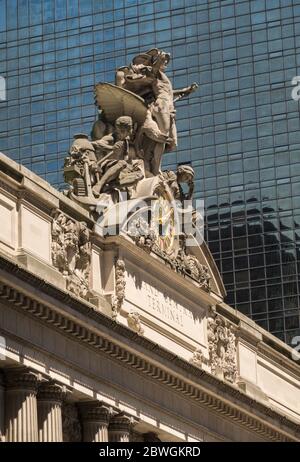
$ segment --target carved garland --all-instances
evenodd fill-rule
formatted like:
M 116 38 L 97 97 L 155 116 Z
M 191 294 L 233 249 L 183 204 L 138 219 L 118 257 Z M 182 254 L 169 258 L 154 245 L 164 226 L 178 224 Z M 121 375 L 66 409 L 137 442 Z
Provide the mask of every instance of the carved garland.
M 126 285 L 125 276 L 125 263 L 122 259 L 118 259 L 116 262 L 115 267 L 115 295 L 112 296 L 112 318 L 115 320 L 117 316 L 121 309 L 125 296 L 125 289 Z

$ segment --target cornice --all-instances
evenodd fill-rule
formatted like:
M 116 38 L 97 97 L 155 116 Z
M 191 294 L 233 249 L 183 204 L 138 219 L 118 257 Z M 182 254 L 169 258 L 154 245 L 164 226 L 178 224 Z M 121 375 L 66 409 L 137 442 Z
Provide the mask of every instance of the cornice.
M 287 345 L 262 328 L 249 318 L 228 306 L 224 303 L 216 305 L 216 311 L 220 314 L 228 319 L 238 327 L 238 337 L 245 340 L 256 348 L 269 359 L 278 364 L 282 365 L 299 378 L 300 378 L 300 368 L 298 363 L 292 360 L 292 348 Z
M 265 342 L 260 342 L 257 346 L 258 350 L 262 356 L 262 357 L 266 358 L 279 368 L 283 367 L 288 368 L 289 372 L 295 376 L 298 380 L 300 377 L 299 362 L 293 361 L 290 357 L 283 353 L 277 351 Z
M 16 264 L 0 256 L 0 264 L 3 269 L 15 275 L 21 280 L 30 284 L 44 293 L 71 306 L 74 310 L 97 322 L 100 326 L 105 326 L 116 332 L 122 337 L 138 344 L 156 357 L 156 364 L 149 359 L 131 351 L 124 346 L 119 345 L 104 337 L 101 332 L 97 333 L 68 317 L 68 313 L 63 314 L 17 289 L 8 283 L 0 283 L 0 297 L 19 309 L 24 311 L 59 330 L 74 339 L 84 342 L 97 351 L 100 351 L 115 360 L 120 361 L 136 371 L 149 377 L 210 409 L 218 414 L 228 418 L 245 427 L 273 441 L 300 441 L 300 426 L 293 421 L 261 403 L 252 399 L 238 389 L 222 381 L 161 347 L 150 340 L 140 336 L 125 326 L 119 324 L 91 307 L 31 274 Z M 282 431 L 262 419 L 268 417 L 275 420 L 280 424 Z M 259 417 L 237 407 L 242 405 L 247 406 L 262 415 Z M 169 362 L 169 371 L 157 364 L 160 358 Z M 224 393 L 224 399 L 220 398 L 220 392 Z M 212 387 L 216 388 L 217 393 L 212 392 Z M 176 376 L 178 369 L 181 376 Z
M 0 172 L 0 189 L 4 190 L 5 192 L 9 194 L 11 198 L 16 198 L 18 193 L 18 189 L 20 186 L 15 180 L 10 182 L 4 181 L 3 180 L 1 176 L 1 170 Z
M 51 218 L 53 211 L 59 209 L 74 219 L 86 222 L 91 229 L 94 225 L 94 220 L 91 219 L 89 212 L 82 207 L 76 204 L 63 194 L 53 188 L 49 191 L 49 184 L 39 177 L 37 177 L 31 172 L 27 175 L 27 169 L 21 166 L 21 172 L 8 164 L 13 163 L 9 158 L 4 160 L 0 152 L 0 188 L 10 194 L 11 198 L 34 206 L 45 213 Z
M 86 222 L 89 229 L 93 228 L 95 223 L 93 219 L 91 219 L 90 215 L 87 210 L 86 210 L 82 207 L 77 205 L 77 206 L 66 196 L 60 193 L 59 202 L 59 210 L 75 220 L 82 222 L 82 221 Z
M 30 191 L 25 189 L 26 188 L 22 188 L 18 190 L 16 198 L 18 199 L 20 203 L 25 204 L 31 207 L 33 206 L 40 211 L 44 212 L 47 216 L 47 217 L 51 218 L 52 211 L 56 209 L 57 205 L 54 201 L 46 201 L 40 198 L 35 194 Z

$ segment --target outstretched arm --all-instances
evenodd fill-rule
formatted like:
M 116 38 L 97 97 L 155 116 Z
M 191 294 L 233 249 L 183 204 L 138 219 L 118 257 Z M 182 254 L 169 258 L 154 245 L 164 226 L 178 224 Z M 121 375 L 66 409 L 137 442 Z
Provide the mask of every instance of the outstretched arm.
M 173 89 L 174 102 L 175 102 L 187 96 L 193 92 L 198 88 L 198 84 L 196 83 L 192 83 L 191 85 L 182 89 L 174 90 Z

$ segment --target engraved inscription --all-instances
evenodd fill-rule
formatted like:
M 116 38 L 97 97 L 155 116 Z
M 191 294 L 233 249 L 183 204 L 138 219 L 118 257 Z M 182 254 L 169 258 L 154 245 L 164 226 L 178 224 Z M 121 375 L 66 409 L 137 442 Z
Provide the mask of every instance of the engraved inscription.
M 202 307 L 198 305 L 193 301 L 185 298 L 176 291 L 176 286 L 167 286 L 163 284 L 158 279 L 153 278 L 141 271 L 137 271 L 137 268 L 127 263 L 125 274 L 126 282 L 124 305 L 125 310 L 129 313 L 136 311 L 142 315 L 144 326 L 146 326 L 148 321 L 151 321 L 151 330 L 156 325 L 159 332 L 163 331 L 167 332 L 174 338 L 179 336 L 180 338 L 185 337 L 185 340 L 196 342 L 200 346 L 204 338 L 204 325 L 203 320 L 205 313 Z M 193 349 L 197 348 L 193 342 Z
M 193 316 L 191 312 L 183 306 L 171 298 L 167 295 L 157 290 L 155 287 L 151 286 L 144 281 L 142 281 L 142 289 L 146 295 L 148 309 L 156 312 L 167 320 L 172 321 L 182 327 L 184 327 L 185 323 L 189 320 L 193 320 Z

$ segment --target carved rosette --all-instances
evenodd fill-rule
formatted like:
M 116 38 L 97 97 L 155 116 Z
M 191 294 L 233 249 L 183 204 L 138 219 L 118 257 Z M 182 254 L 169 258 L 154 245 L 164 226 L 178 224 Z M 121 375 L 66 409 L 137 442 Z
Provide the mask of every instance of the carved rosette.
M 89 291 L 89 282 L 91 255 L 90 233 L 85 222 L 77 222 L 66 216 L 62 212 L 58 211 L 55 216 L 52 225 L 52 260 L 53 264 L 62 274 L 66 281 L 66 285 L 67 289 L 79 297 L 88 299 Z
M 213 313 L 213 317 L 208 318 L 208 341 L 210 361 L 211 371 L 214 375 L 217 375 L 232 383 L 235 383 L 237 379 L 237 361 L 236 340 L 236 336 L 234 332 L 234 326 L 221 316 Z
M 140 314 L 137 312 L 130 312 L 127 317 L 127 321 L 130 328 L 137 332 L 139 335 L 143 335 L 144 334 L 144 330 L 142 326 L 140 318 Z
M 113 295 L 112 300 L 112 318 L 115 319 L 120 311 L 125 297 L 125 289 L 126 285 L 125 276 L 125 263 L 122 259 L 118 259 L 116 262 L 115 267 L 115 295 Z

